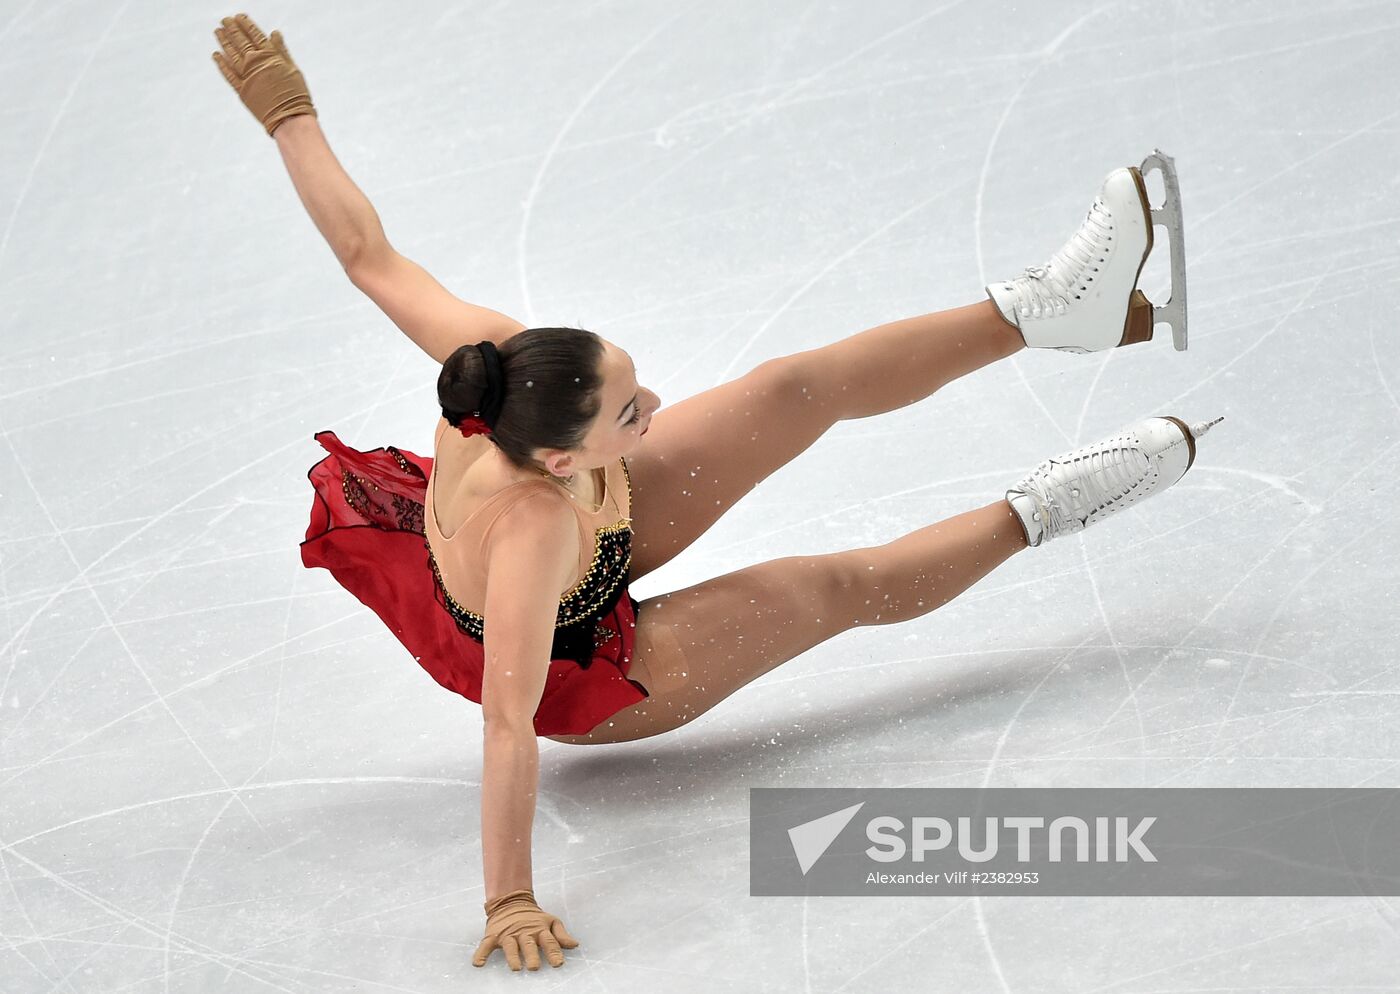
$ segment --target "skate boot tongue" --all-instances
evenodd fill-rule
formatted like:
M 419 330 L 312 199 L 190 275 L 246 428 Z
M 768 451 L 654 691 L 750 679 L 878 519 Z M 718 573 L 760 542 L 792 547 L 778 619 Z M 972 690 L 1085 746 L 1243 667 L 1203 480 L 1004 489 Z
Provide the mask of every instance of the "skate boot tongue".
M 1116 514 L 1166 488 L 1180 478 L 1192 463 L 1190 436 L 1197 431 L 1174 418 L 1154 417 L 1132 424 L 1109 437 L 1044 461 L 1005 493 L 1008 502 L 1020 520 L 1030 547 L 1084 529 L 1093 523 Z M 1197 422 L 1203 434 L 1207 424 Z
M 1025 267 L 1022 277 L 1012 282 L 1013 291 L 1017 297 L 1018 310 L 1032 317 L 1064 312 L 1073 296 L 1075 285 L 1098 252 L 1098 239 L 1106 238 L 1111 225 L 1101 200 L 1096 198 L 1080 229 L 1073 234 L 1065 245 L 1045 265 Z
M 1091 516 L 1104 513 L 1135 490 L 1150 470 L 1148 457 L 1134 447 L 1110 444 L 1100 449 L 1082 449 L 1077 456 L 1062 460 L 1049 460 L 1009 492 L 1007 498 L 1022 519 L 1031 545 L 1083 530 Z M 1038 540 L 1033 540 L 1032 531 L 1039 531 Z

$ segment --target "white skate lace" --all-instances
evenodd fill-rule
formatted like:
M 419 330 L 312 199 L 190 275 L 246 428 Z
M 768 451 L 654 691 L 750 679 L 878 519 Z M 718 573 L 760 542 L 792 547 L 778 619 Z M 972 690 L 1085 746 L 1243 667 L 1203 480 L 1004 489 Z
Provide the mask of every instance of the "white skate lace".
M 1046 311 L 1064 312 L 1085 268 L 1097 259 L 1110 224 L 1110 215 L 1102 200 L 1096 197 L 1083 223 L 1062 248 L 1056 252 L 1045 266 L 1026 267 L 1023 275 L 1012 281 L 1012 285 L 1019 290 L 1022 302 L 1035 317 Z
M 1120 438 L 1108 441 L 1090 451 L 1064 459 L 1048 460 L 1033 472 L 1023 489 L 1034 496 L 1041 508 L 1046 537 L 1053 538 L 1085 526 L 1090 516 L 1121 501 L 1141 485 L 1149 470 L 1149 459 L 1143 451 L 1128 440 Z M 1056 472 L 1055 465 L 1067 467 L 1066 471 Z

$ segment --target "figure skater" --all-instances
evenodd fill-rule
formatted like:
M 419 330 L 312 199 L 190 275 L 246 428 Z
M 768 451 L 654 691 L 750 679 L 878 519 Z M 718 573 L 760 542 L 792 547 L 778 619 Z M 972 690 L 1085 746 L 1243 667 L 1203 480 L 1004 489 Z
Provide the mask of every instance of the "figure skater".
M 512 970 L 540 968 L 540 949 L 556 968 L 578 941 L 533 899 L 530 842 L 538 775 L 538 736 L 570 744 L 627 742 L 681 728 L 769 670 L 854 627 L 909 622 L 947 603 L 1018 552 L 1081 530 L 1172 485 L 1195 461 L 1197 441 L 1215 421 L 1190 425 L 1173 416 L 1149 418 L 1040 464 L 997 499 L 879 546 L 776 558 L 638 603 L 627 588 L 686 549 L 757 484 L 804 451 L 837 421 L 872 417 L 918 402 L 953 380 L 1029 346 L 1081 353 L 1150 341 L 1157 321 L 1170 323 L 1178 350 L 1185 348 L 1185 290 L 1179 195 L 1171 159 L 1159 153 L 1109 174 L 1078 229 L 1048 263 L 986 288 L 989 300 L 880 325 L 834 343 L 761 362 L 745 375 L 666 407 L 640 380 L 630 353 L 589 330 L 557 327 L 529 328 L 496 311 L 459 300 L 389 244 L 372 206 L 339 165 L 325 140 L 305 83 L 277 31 L 269 39 L 242 13 L 216 29 L 218 68 L 277 144 L 301 200 L 349 277 L 414 342 L 442 365 L 436 387 L 441 408 L 431 459 L 391 446 L 359 452 L 326 430 L 314 436 L 330 453 L 309 471 L 315 497 L 302 554 L 306 567 L 322 567 L 378 615 L 437 683 L 481 705 L 484 729 L 481 817 L 486 925 L 472 962 L 481 967 L 499 945 Z M 1157 309 L 1135 286 L 1152 246 L 1154 221 L 1171 230 L 1173 300 Z M 1168 198 L 1161 210 L 1151 208 L 1141 175 L 1161 168 Z

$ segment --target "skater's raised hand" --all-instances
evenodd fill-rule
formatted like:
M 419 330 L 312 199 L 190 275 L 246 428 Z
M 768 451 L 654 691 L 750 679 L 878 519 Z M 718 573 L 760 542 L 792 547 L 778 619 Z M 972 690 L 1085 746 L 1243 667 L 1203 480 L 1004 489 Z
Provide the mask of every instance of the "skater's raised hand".
M 569 934 L 558 917 L 542 910 L 536 903 L 531 889 L 510 891 L 483 904 L 487 917 L 484 936 L 473 955 L 473 966 L 483 967 L 496 947 L 500 947 L 512 971 L 521 971 L 523 951 L 525 967 L 532 971 L 540 968 L 540 950 L 542 946 L 550 964 L 557 968 L 566 962 L 560 947 L 575 948 L 580 943 Z
M 304 114 L 316 115 L 304 78 L 289 54 L 278 30 L 273 32 L 270 40 L 245 13 L 240 13 L 232 17 L 225 17 L 214 33 L 223 50 L 211 56 L 227 80 L 253 115 L 264 125 L 269 137 L 286 118 Z

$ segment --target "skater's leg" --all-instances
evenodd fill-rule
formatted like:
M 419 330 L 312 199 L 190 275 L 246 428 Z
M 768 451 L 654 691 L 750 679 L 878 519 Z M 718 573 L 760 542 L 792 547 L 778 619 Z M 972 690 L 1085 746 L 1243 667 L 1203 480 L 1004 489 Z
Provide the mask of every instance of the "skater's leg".
M 1026 545 L 1024 532 L 1005 499 L 914 531 L 888 544 L 821 555 L 788 557 L 757 564 L 642 603 L 638 615 L 633 676 L 648 689 L 649 698 L 614 715 L 586 735 L 548 736 L 557 741 L 575 744 L 600 744 L 644 738 L 684 725 L 759 676 L 839 633 L 858 626 L 891 624 L 917 618 L 952 600 Z
M 873 416 L 917 402 L 953 380 L 1025 347 L 1018 330 L 1006 322 L 990 299 L 974 304 L 883 324 L 825 346 L 766 361 L 745 375 L 656 411 L 647 434 L 626 462 L 632 480 L 633 582 L 662 565 L 696 540 L 745 494 L 816 441 L 835 421 Z
M 804 401 L 831 410 L 834 420 L 863 418 L 889 412 L 920 401 L 951 381 L 1024 348 L 1020 332 L 1002 318 L 991 300 L 883 324 L 821 347 L 784 357 L 804 371 Z

